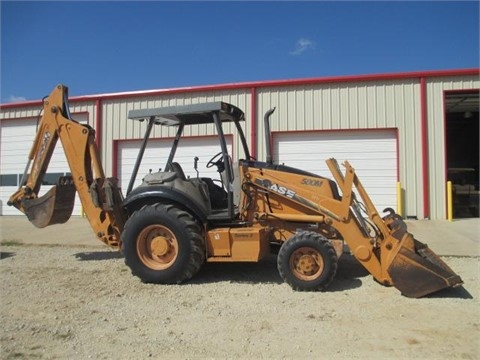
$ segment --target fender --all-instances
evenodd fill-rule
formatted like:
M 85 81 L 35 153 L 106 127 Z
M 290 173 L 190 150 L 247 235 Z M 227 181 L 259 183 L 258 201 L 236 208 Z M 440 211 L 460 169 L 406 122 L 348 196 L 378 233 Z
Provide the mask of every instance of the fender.
M 131 213 L 137 209 L 145 204 L 160 203 L 164 202 L 167 203 L 174 203 L 185 209 L 202 222 L 206 222 L 209 210 L 197 202 L 192 200 L 190 197 L 174 188 L 170 187 L 150 185 L 152 186 L 141 186 L 133 190 L 125 199 L 123 203 L 124 207 Z

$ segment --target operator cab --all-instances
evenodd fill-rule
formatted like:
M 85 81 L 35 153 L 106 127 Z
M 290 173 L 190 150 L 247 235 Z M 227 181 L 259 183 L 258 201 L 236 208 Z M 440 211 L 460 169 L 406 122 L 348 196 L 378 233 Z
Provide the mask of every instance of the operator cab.
M 139 121 L 147 121 L 147 126 L 141 147 L 139 151 L 126 194 L 125 204 L 127 208 L 137 208 L 142 202 L 149 201 L 156 196 L 159 202 L 164 201 L 179 203 L 193 214 L 197 214 L 201 220 L 222 221 L 232 221 L 238 214 L 238 209 L 234 203 L 240 191 L 235 173 L 224 132 L 224 128 L 228 126 L 228 132 L 236 132 L 243 148 L 246 159 L 251 159 L 243 130 L 239 122 L 244 121 L 244 112 L 233 105 L 223 102 L 206 103 L 149 109 L 133 110 L 129 111 L 128 118 Z M 142 184 L 134 190 L 133 189 L 146 148 L 154 126 L 176 127 L 173 143 L 168 154 L 158 154 L 162 158 L 166 158 L 164 167 L 157 172 L 151 172 L 144 176 Z M 191 134 L 200 132 L 203 126 L 208 128 L 209 124 L 215 127 L 218 138 L 219 152 L 211 154 L 209 159 L 200 159 L 198 154 L 192 154 L 191 167 L 186 170 L 185 152 L 182 165 L 181 157 L 176 157 L 182 147 L 182 140 Z M 199 162 L 206 165 L 199 167 Z M 214 176 L 212 169 L 217 170 Z

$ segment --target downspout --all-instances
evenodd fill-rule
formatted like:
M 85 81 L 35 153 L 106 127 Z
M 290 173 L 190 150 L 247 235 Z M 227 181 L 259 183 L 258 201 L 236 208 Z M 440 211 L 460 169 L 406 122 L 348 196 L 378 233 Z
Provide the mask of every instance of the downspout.
M 429 210 L 430 206 L 429 195 L 429 163 L 428 158 L 429 154 L 428 149 L 428 140 L 427 97 L 426 77 L 420 77 L 420 95 L 421 117 L 421 133 L 422 155 L 422 170 L 423 192 L 423 218 L 430 218 Z
M 453 216 L 453 212 L 452 185 L 448 178 L 448 157 L 447 134 L 447 120 L 446 97 L 446 92 L 444 89 L 443 94 L 443 107 L 442 111 L 443 117 L 443 138 L 444 160 L 444 179 L 446 186 L 447 191 L 445 195 L 446 211 L 446 219 L 452 222 Z

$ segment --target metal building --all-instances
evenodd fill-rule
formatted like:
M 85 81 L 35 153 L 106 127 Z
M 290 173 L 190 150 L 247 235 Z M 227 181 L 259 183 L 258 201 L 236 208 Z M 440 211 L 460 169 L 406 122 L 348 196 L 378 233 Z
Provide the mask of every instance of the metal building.
M 330 157 L 349 161 L 354 166 L 378 209 L 389 207 L 400 209 L 403 217 L 423 219 L 445 219 L 447 215 L 447 180 L 454 182 L 456 216 L 478 216 L 479 170 L 479 69 L 455 70 L 301 79 L 228 84 L 74 97 L 70 99 L 71 112 L 76 120 L 90 124 L 95 130 L 107 176 L 117 176 L 125 190 L 146 124 L 127 120 L 128 110 L 214 101 L 229 102 L 244 110 L 246 116 L 245 129 L 252 155 L 258 159 L 265 159 L 265 138 L 263 128 L 263 113 L 276 106 L 271 122 L 275 161 L 323 175 L 329 176 L 324 160 Z M 6 205 L 8 198 L 18 187 L 33 139 L 42 101 L 30 101 L 21 103 L 2 104 L 0 111 L 0 215 L 20 214 L 17 210 Z M 190 176 L 197 176 L 192 166 L 195 155 L 200 158 L 200 171 L 207 174 L 204 164 L 218 149 L 214 128 L 206 125 L 190 129 L 189 136 L 180 153 L 182 166 Z M 156 127 L 153 133 L 154 138 L 146 152 L 140 174 L 163 167 L 174 133 Z M 59 175 L 70 171 L 59 146 L 54 155 L 43 187 L 45 192 Z M 234 160 L 242 156 L 234 127 L 225 130 Z M 74 214 L 82 213 L 78 200 Z

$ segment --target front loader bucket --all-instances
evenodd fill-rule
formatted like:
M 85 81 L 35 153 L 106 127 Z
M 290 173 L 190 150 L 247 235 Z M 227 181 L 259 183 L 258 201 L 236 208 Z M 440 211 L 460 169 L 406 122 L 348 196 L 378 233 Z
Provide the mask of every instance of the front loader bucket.
M 387 270 L 393 282 L 393 286 L 400 290 L 403 295 L 414 298 L 419 298 L 446 288 L 459 286 L 463 283 L 462 279 L 439 258 L 428 246 L 413 238 L 411 234 L 408 234 L 397 254 L 391 263 Z
M 45 194 L 39 198 L 22 200 L 22 206 L 30 222 L 40 229 L 50 225 L 64 223 L 69 219 L 72 213 L 75 199 L 75 194 L 76 190 L 71 177 L 61 177 L 58 182 L 58 184 L 54 186 Z

